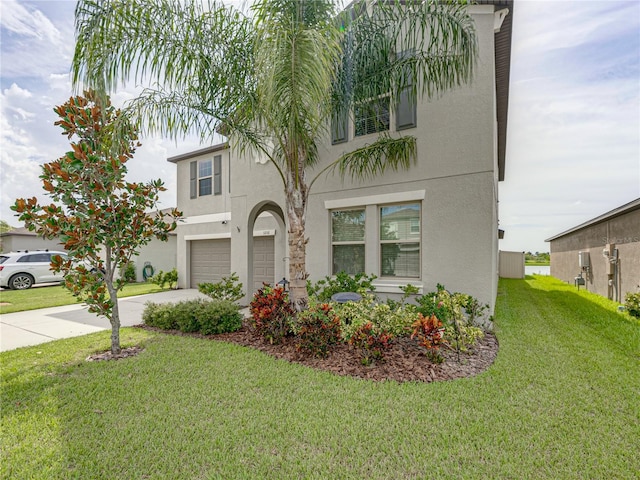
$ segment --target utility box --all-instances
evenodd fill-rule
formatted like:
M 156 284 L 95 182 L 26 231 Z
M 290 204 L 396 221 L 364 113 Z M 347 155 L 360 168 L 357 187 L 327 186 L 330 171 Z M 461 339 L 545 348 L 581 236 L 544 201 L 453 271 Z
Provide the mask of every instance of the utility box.
M 580 251 L 579 254 L 579 264 L 580 268 L 589 268 L 590 266 L 590 261 L 589 252 L 587 251 Z

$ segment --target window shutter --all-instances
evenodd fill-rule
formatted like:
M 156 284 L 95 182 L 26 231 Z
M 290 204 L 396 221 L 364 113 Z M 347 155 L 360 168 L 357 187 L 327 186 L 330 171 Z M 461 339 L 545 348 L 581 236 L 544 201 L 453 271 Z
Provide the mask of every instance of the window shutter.
M 221 162 L 223 156 L 219 155 L 214 157 L 214 195 L 219 195 L 222 193 L 221 178 L 222 173 L 221 170 Z
M 417 112 L 416 99 L 411 97 L 409 90 L 412 87 L 409 87 L 400 94 L 400 97 L 396 107 L 396 130 L 398 131 L 418 126 L 417 125 Z
M 331 136 L 332 134 L 332 145 L 346 142 L 348 139 L 348 120 L 347 109 L 342 108 L 332 114 Z
M 190 198 L 192 199 L 197 198 L 197 161 L 191 161 L 190 164 Z
M 398 131 L 418 126 L 417 125 L 417 112 L 416 97 L 412 94 L 413 84 L 410 66 L 405 66 L 405 72 L 409 77 L 407 85 L 401 93 L 396 106 L 396 130 Z M 398 58 L 406 58 L 414 55 L 414 51 L 410 50 L 398 54 Z

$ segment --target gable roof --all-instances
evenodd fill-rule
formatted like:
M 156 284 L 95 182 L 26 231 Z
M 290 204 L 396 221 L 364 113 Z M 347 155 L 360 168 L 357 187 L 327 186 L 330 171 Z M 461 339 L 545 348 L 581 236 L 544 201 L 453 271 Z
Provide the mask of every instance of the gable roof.
M 590 220 L 545 240 L 545 242 L 549 242 L 585 228 L 620 216 L 636 210 L 640 210 L 640 197 L 628 203 L 614 209 Z

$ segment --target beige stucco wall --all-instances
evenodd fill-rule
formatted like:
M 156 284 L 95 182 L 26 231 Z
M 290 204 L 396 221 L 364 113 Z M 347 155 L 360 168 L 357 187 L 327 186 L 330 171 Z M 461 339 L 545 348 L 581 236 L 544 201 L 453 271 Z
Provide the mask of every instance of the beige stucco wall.
M 640 209 L 590 226 L 550 241 L 551 259 L 551 275 L 572 284 L 581 271 L 578 258 L 579 251 L 589 252 L 590 264 L 589 270 L 582 271 L 586 281 L 585 287 L 589 290 L 620 302 L 624 301 L 624 295 L 628 292 L 637 292 L 640 288 Z M 618 250 L 618 261 L 613 270 L 609 266 L 609 261 L 601 254 L 607 244 L 612 245 Z
M 177 235 L 169 235 L 166 242 L 155 239 L 148 244 L 140 248 L 138 256 L 134 256 L 132 260 L 135 262 L 136 270 L 136 278 L 138 282 L 144 281 L 143 270 L 147 261 L 157 274 L 160 270 L 167 272 L 176 268 L 177 245 Z
M 496 125 L 494 67 L 494 18 L 492 5 L 471 7 L 478 30 L 479 56 L 473 83 L 452 90 L 436 98 L 418 103 L 417 127 L 395 133 L 395 117 L 391 114 L 392 135 L 412 135 L 417 138 L 418 161 L 409 171 L 393 172 L 363 182 L 340 178 L 336 175 L 323 176 L 313 185 L 307 209 L 307 267 L 311 280 L 315 281 L 329 275 L 331 268 L 330 211 L 339 203 L 365 207 L 367 212 L 366 273 L 380 274 L 378 229 L 379 205 L 400 202 L 408 198 L 421 201 L 421 277 L 417 279 L 379 279 L 377 292 L 399 293 L 398 286 L 411 283 L 427 291 L 435 289 L 437 283 L 443 283 L 449 290 L 468 292 L 494 307 L 497 288 L 498 238 Z M 178 161 L 178 208 L 185 213 L 186 221 L 179 225 L 177 263 L 180 279 L 188 279 L 188 239 L 216 236 L 231 238 L 232 251 L 231 266 L 246 286 L 251 284 L 251 257 L 250 252 L 252 219 L 266 202 L 284 211 L 284 198 L 282 181 L 273 165 L 261 163 L 249 155 L 239 158 L 227 149 L 223 157 L 223 195 L 219 198 L 189 199 L 189 163 L 190 159 Z M 343 153 L 373 141 L 375 136 L 353 137 L 353 122 L 351 122 L 350 142 L 332 146 L 327 136 L 319 145 L 320 161 L 316 169 L 308 172 L 307 181 Z M 286 258 L 286 232 L 281 220 L 276 215 L 276 276 L 280 277 L 280 258 Z M 230 169 L 231 190 L 228 194 L 227 176 L 225 167 Z
M 64 250 L 63 245 L 56 240 L 47 240 L 35 235 L 16 235 L 8 233 L 2 236 L 1 241 L 1 251 L 6 253 L 21 250 L 55 250 L 60 251 Z

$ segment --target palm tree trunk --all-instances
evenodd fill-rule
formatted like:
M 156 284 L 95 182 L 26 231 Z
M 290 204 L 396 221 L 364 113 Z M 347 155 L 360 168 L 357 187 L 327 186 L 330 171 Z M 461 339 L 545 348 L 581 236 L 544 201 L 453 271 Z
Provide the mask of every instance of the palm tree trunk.
M 306 307 L 308 300 L 308 296 L 306 288 L 306 281 L 309 275 L 306 270 L 306 229 L 307 186 L 302 175 L 295 181 L 293 172 L 289 172 L 285 189 L 286 197 L 286 208 L 289 226 L 288 232 L 289 262 L 290 296 L 298 312 Z

